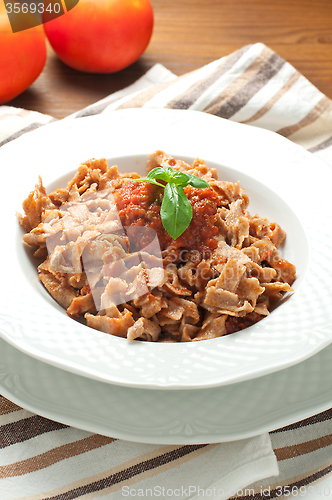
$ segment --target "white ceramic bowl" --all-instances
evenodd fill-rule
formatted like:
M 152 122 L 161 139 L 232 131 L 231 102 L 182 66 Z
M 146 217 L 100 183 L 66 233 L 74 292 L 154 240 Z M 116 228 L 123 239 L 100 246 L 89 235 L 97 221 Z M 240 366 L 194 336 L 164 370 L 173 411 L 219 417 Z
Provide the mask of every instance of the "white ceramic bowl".
M 332 214 L 330 191 L 332 172 L 328 166 L 298 146 L 273 133 L 228 121 L 200 112 L 145 109 L 129 109 L 86 118 L 66 120 L 43 127 L 1 148 L 0 155 L 3 191 L 1 199 L 2 217 L 2 295 L 0 311 L 0 334 L 5 340 L 24 352 L 47 363 L 87 377 L 125 386 L 160 389 L 186 389 L 219 386 L 258 377 L 298 363 L 318 352 L 332 342 L 332 298 L 330 258 Z M 235 182 L 239 179 L 250 198 L 249 212 L 259 214 L 279 223 L 287 232 L 287 240 L 282 250 L 282 256 L 296 265 L 298 278 L 293 286 L 295 293 L 259 323 L 240 332 L 213 340 L 192 343 L 170 344 L 131 342 L 91 329 L 69 318 L 66 313 L 48 294 L 38 280 L 35 262 L 22 243 L 23 233 L 16 220 L 15 211 L 20 211 L 22 202 L 41 174 L 45 186 L 60 187 L 82 162 L 92 157 L 105 157 L 125 171 L 133 170 L 143 174 L 148 153 L 160 148 L 172 155 L 191 161 L 197 157 L 205 160 L 208 165 L 219 168 L 219 178 Z

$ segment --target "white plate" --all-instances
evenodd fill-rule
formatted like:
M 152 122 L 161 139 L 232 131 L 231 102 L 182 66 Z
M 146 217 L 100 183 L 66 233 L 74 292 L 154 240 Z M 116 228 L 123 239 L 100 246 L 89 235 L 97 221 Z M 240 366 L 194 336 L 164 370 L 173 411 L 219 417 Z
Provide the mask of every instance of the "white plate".
M 0 334 L 7 341 L 19 349 L 43 361 L 76 373 L 114 384 L 145 388 L 184 389 L 210 387 L 242 381 L 288 367 L 313 355 L 332 342 L 332 296 L 330 259 L 332 216 L 332 172 L 330 168 L 300 147 L 273 133 L 228 121 L 204 113 L 173 110 L 128 109 L 97 116 L 60 122 L 46 126 L 1 148 L 0 161 L 2 166 L 1 225 L 2 243 L 0 253 L 2 264 L 1 280 L 2 290 L 0 321 Z M 156 149 L 162 149 L 177 157 L 203 158 L 210 165 L 218 164 L 221 178 L 240 182 L 251 198 L 249 209 L 280 223 L 289 234 L 282 255 L 297 266 L 298 278 L 294 285 L 295 293 L 268 317 L 246 330 L 217 339 L 193 343 L 171 344 L 131 342 L 93 330 L 69 318 L 47 293 L 39 282 L 33 260 L 22 245 L 22 233 L 14 214 L 41 174 L 46 186 L 56 185 L 61 177 L 75 170 L 80 162 L 92 157 L 109 157 L 125 169 L 141 170 L 147 154 Z
M 139 442 L 167 444 L 196 444 L 231 441 L 251 437 L 295 422 L 332 407 L 332 346 L 328 347 L 309 359 L 285 370 L 251 380 L 227 386 L 197 390 L 161 391 L 115 386 L 82 377 L 41 362 L 19 351 L 0 339 L 0 392 L 7 398 L 29 410 L 62 423 L 107 436 Z

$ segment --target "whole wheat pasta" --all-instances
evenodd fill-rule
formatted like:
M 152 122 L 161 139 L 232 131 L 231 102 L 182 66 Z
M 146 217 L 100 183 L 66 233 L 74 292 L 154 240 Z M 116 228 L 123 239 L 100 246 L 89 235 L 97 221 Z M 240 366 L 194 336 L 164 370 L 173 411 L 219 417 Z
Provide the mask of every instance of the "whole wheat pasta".
M 258 215 L 251 215 L 247 209 L 249 202 L 248 197 L 240 184 L 219 180 L 216 171 L 197 158 L 192 165 L 173 158 L 159 150 L 150 155 L 147 165 L 148 172 L 158 166 L 192 174 L 207 181 L 209 187 L 201 190 L 188 185 L 183 189 L 192 206 L 193 218 L 188 227 L 179 238 L 173 240 L 161 225 L 160 208 L 163 192 L 161 188 L 139 180 L 138 173 L 120 173 L 115 165 L 109 167 L 105 159 L 92 159 L 80 165 L 75 175 L 65 187 L 47 194 L 41 180 L 23 203 L 24 215 L 18 215 L 21 226 L 25 229 L 24 242 L 34 249 L 34 255 L 43 261 L 38 265 L 38 275 L 41 282 L 56 301 L 75 319 L 85 319 L 86 325 L 106 333 L 134 340 L 170 342 L 207 340 L 233 333 L 252 325 L 266 316 L 286 292 L 291 292 L 296 275 L 295 266 L 281 257 L 277 249 L 285 241 L 286 233 L 278 224 Z

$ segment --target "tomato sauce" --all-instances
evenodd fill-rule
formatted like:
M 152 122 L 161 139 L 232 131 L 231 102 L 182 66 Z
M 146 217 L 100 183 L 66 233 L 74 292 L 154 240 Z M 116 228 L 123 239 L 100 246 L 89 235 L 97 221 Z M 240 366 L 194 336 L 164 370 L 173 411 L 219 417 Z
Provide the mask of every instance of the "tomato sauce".
M 216 225 L 216 216 L 218 204 L 218 197 L 211 187 L 200 189 L 189 186 L 184 187 L 184 191 L 192 207 L 193 215 L 191 223 L 181 236 L 174 240 L 167 233 L 162 224 L 160 213 L 163 191 L 161 187 L 142 181 L 128 182 L 115 192 L 117 206 L 121 222 L 125 226 L 148 226 L 156 231 L 163 255 L 172 254 L 173 260 L 177 261 L 182 250 L 196 250 L 203 254 L 209 254 L 218 246 L 215 237 L 218 233 L 218 229 Z M 147 242 L 140 239 L 136 244 L 136 251 L 145 246 Z

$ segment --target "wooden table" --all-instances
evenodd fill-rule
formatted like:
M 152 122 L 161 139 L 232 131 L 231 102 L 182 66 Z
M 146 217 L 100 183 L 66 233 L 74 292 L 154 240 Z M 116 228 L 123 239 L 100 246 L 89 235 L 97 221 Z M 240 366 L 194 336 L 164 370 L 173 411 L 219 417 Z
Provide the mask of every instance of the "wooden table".
M 230 53 L 247 44 L 263 42 L 293 65 L 325 94 L 332 99 L 332 0 L 151 0 L 155 15 L 155 23 L 153 35 L 145 54 L 130 67 L 116 74 L 100 75 L 83 73 L 73 70 L 60 62 L 50 47 L 46 66 L 37 81 L 26 91 L 9 104 L 46 113 L 58 118 L 62 118 L 132 83 L 156 63 L 161 63 L 178 76 Z

